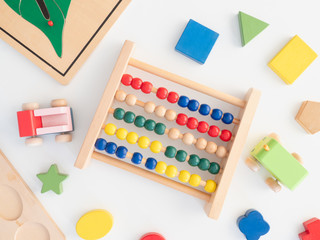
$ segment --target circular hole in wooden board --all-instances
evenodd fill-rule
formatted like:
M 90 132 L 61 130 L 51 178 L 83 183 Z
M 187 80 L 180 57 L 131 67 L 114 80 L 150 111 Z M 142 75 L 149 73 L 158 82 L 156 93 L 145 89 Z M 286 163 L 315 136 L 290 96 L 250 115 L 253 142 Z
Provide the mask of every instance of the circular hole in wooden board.
M 14 240 L 50 240 L 50 235 L 46 227 L 39 223 L 32 222 L 28 222 L 19 227 L 18 229 L 15 235 L 15 236 Z
M 11 221 L 17 220 L 21 215 L 23 210 L 23 205 L 22 200 L 19 194 L 16 190 L 9 186 L 5 185 L 0 185 L 0 217 L 6 220 Z

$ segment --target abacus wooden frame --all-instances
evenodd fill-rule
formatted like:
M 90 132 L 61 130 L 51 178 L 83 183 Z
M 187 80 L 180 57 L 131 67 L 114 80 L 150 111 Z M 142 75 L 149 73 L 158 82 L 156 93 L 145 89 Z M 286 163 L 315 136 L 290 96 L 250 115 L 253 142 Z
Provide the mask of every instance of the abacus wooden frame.
M 229 187 L 236 167 L 246 140 L 250 126 L 254 116 L 260 97 L 260 91 L 254 89 L 250 89 L 243 100 L 216 90 L 163 70 L 137 60 L 132 57 L 136 45 L 130 41 L 126 41 L 122 49 L 114 69 L 111 75 L 86 136 L 77 159 L 74 166 L 83 170 L 90 162 L 91 158 L 107 163 L 160 183 L 204 200 L 207 202 L 205 209 L 208 216 L 214 219 L 218 219 Z M 221 167 L 222 171 L 216 176 L 217 188 L 215 192 L 210 194 L 180 183 L 157 174 L 101 153 L 94 151 L 95 142 L 99 135 L 102 127 L 106 120 L 108 115 L 108 111 L 113 102 L 114 96 L 119 87 L 122 76 L 125 72 L 128 65 L 129 65 L 176 83 L 221 100 L 241 108 L 239 115 L 240 123 L 235 125 L 233 132 L 234 140 L 227 145 L 228 155 L 221 160 Z

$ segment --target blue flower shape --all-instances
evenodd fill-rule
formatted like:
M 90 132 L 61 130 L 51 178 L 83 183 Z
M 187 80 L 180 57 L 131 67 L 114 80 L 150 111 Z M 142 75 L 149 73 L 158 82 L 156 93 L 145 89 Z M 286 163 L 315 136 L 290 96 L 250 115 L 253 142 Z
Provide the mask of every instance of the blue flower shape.
M 264 220 L 262 215 L 257 211 L 252 209 L 249 209 L 245 214 L 245 215 L 239 217 L 237 221 L 238 226 L 241 232 L 245 235 L 247 240 L 258 240 L 261 236 L 266 234 L 269 232 L 270 228 L 269 224 Z

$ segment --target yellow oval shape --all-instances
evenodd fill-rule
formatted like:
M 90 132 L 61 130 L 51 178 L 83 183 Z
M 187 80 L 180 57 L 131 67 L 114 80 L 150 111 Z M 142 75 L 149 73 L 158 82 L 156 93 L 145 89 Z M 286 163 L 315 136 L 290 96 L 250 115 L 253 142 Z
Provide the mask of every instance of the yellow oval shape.
M 76 227 L 76 231 L 78 235 L 82 238 L 86 240 L 96 240 L 101 238 L 105 236 L 111 229 L 113 225 L 113 217 L 108 211 L 104 210 L 94 210 L 85 214 L 81 217 L 77 223 Z

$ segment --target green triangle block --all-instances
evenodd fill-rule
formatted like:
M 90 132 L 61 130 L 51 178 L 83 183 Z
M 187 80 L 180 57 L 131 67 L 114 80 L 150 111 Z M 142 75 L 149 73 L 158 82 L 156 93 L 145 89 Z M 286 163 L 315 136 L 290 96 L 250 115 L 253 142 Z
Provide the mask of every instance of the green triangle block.
M 244 46 L 254 38 L 266 28 L 269 24 L 262 21 L 249 15 L 239 11 L 239 16 L 238 14 L 240 27 L 241 34 L 242 46 Z

